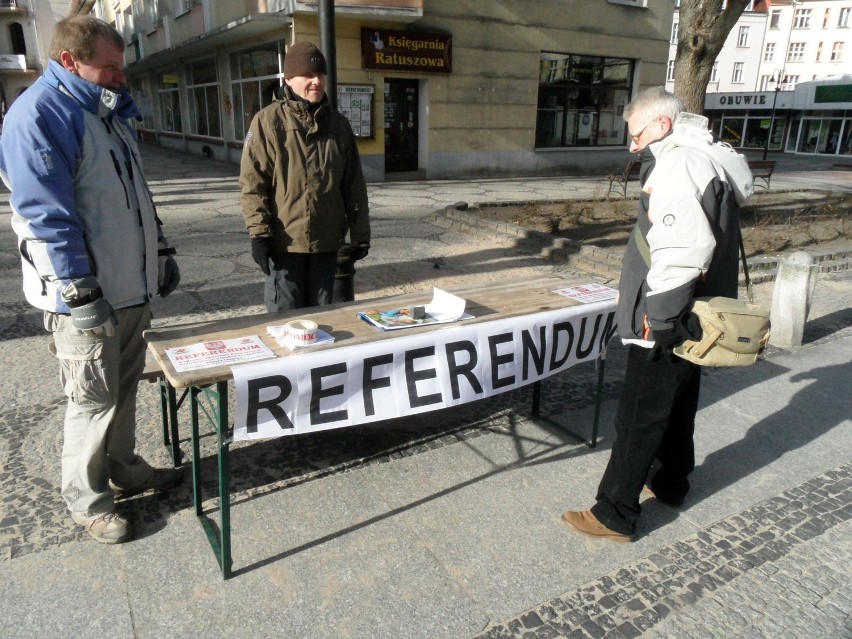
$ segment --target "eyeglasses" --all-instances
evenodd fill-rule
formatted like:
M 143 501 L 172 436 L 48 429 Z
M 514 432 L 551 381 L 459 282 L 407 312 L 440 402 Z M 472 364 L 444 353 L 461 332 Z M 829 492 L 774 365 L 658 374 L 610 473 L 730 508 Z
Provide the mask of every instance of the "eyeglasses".
M 659 116 L 656 116 L 642 127 L 638 132 L 634 133 L 628 133 L 633 143 L 638 144 L 640 137 L 646 128 L 658 120 Z

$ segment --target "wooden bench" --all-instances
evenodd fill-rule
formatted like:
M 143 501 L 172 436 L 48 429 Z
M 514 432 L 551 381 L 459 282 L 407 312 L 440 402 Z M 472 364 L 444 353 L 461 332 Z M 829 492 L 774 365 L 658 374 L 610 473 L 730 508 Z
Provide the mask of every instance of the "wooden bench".
M 776 164 L 776 160 L 748 160 L 748 166 L 751 171 L 755 181 L 755 187 L 760 186 L 769 191 L 771 177 Z M 759 179 L 763 180 L 764 184 L 758 184 L 756 181 Z
M 623 172 L 619 174 L 610 174 L 606 176 L 609 181 L 609 186 L 606 198 L 608 199 L 613 190 L 620 190 L 623 197 L 626 197 L 627 186 L 630 178 L 638 178 L 641 167 L 641 162 L 637 160 L 630 160 L 627 164 Z

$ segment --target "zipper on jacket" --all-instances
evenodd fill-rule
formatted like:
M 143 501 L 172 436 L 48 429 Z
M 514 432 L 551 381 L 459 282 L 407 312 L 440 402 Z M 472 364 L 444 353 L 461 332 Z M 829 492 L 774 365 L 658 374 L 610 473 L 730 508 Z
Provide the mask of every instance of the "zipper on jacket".
M 112 148 L 109 152 L 112 158 L 114 167 L 121 183 L 123 187 L 125 196 L 126 202 L 127 207 L 130 208 L 130 202 L 129 195 L 127 190 L 127 186 L 124 181 L 123 174 L 121 167 L 121 164 Z

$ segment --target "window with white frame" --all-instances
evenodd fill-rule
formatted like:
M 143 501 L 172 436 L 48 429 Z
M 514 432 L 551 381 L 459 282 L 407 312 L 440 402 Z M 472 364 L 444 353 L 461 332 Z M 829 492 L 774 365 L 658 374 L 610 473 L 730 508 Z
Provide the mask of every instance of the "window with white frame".
M 784 85 L 783 89 L 789 91 L 793 90 L 799 81 L 799 76 L 797 75 L 793 76 L 789 75 L 784 78 Z
M 159 73 L 159 84 L 158 91 L 161 131 L 178 132 L 182 132 L 180 104 L 178 85 L 178 76 L 175 69 Z
M 843 56 L 844 42 L 834 42 L 832 50 L 830 60 L 832 62 L 843 62 Z
M 839 14 L 837 25 L 838 28 L 849 28 L 850 16 L 852 13 L 852 7 L 845 7 L 840 9 Z
M 805 49 L 805 43 L 790 43 L 788 49 L 786 61 L 789 62 L 799 62 L 803 61 L 804 57 Z
M 737 45 L 739 47 L 748 47 L 749 33 L 750 27 L 746 26 L 740 26 L 738 34 Z
M 159 8 L 159 2 L 145 2 L 142 8 L 144 15 L 144 25 L 147 33 L 149 33 L 155 30 L 160 26 Z
M 219 88 L 215 60 L 209 59 L 204 61 L 191 64 L 187 68 L 187 95 L 189 103 L 190 133 L 210 137 L 222 137 Z
M 679 27 L 679 23 L 673 23 L 671 31 L 670 44 L 675 45 L 677 44 L 678 40 Z
M 798 29 L 806 29 L 810 28 L 811 9 L 797 9 L 794 16 L 793 28 Z
M 770 14 L 769 29 L 779 29 L 780 27 L 781 10 L 773 9 Z
M 775 58 L 776 43 L 767 43 L 765 47 L 763 58 L 763 62 L 773 62 Z
M 743 83 L 743 78 L 744 62 L 735 62 L 733 67 L 732 80 L 731 78 L 732 83 Z
M 824 12 L 823 22 L 822 27 L 824 29 L 828 28 L 828 25 L 830 17 L 830 9 L 826 8 Z
M 667 71 L 666 80 L 669 82 L 674 81 L 675 77 L 675 61 L 670 59 L 667 63 Z
M 230 55 L 230 71 L 231 69 L 235 139 L 244 139 L 253 118 L 258 111 L 272 102 L 275 90 L 283 84 L 283 42 L 278 41 L 235 52 Z
M 718 61 L 714 61 L 713 68 L 712 66 L 709 82 L 718 82 Z
M 760 80 L 759 91 L 766 91 L 770 90 L 770 85 L 773 80 L 772 76 L 768 75 L 762 75 Z
M 816 62 L 820 62 L 822 56 L 823 48 L 823 43 L 819 41 L 817 48 L 815 59 Z

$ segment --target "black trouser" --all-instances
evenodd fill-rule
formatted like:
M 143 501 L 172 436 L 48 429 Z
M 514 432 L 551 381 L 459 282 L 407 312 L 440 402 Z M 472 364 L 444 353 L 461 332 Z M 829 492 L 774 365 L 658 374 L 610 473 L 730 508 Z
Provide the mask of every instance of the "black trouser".
M 649 358 L 649 349 L 630 344 L 628 354 L 623 393 L 620 398 L 615 421 L 616 436 L 607 467 L 599 485 L 596 504 L 592 508 L 593 513 L 607 528 L 623 534 L 633 534 L 641 511 L 639 496 L 656 457 L 659 468 L 649 484 L 662 501 L 681 502 L 689 489 L 688 475 L 694 470 L 694 420 L 697 409 L 700 383 L 700 367 L 668 353 L 653 362 Z
M 274 254 L 270 261 L 271 275 L 266 277 L 264 299 L 267 310 L 273 312 L 331 304 L 337 263 L 337 251 L 317 253 L 286 253 Z

